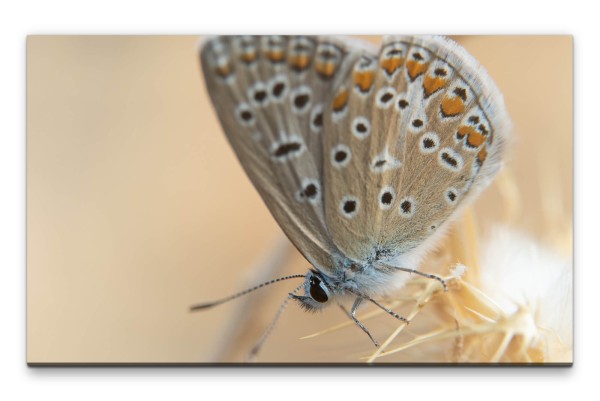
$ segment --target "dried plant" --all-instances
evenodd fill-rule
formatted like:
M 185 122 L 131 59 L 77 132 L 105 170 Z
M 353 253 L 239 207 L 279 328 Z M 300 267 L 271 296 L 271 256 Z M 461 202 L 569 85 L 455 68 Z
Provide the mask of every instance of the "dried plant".
M 447 280 L 449 290 L 445 293 L 439 282 L 418 277 L 411 280 L 398 292 L 403 298 L 391 298 L 385 305 L 396 310 L 407 311 L 403 314 L 412 322 L 408 325 L 403 323 L 371 354 L 359 359 L 366 362 L 453 363 L 570 363 L 572 358 L 572 267 L 570 258 L 549 251 L 546 247 L 514 229 L 503 226 L 492 229 L 483 242 L 478 231 L 474 211 L 468 210 L 438 250 L 424 262 L 422 270 L 437 271 Z M 504 173 L 498 184 L 505 199 L 507 220 L 515 218 L 519 213 L 517 193 L 508 173 Z M 311 338 L 352 325 L 349 321 L 303 338 Z M 360 320 L 365 322 L 383 314 L 379 309 L 359 316 Z M 568 230 L 564 235 L 565 243 L 571 243 Z

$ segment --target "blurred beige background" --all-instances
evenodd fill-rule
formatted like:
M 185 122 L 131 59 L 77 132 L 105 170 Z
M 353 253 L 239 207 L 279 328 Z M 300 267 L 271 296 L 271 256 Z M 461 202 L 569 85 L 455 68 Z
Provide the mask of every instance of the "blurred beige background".
M 189 313 L 189 305 L 225 296 L 259 281 L 289 273 L 304 273 L 309 266 L 296 251 L 286 246 L 279 229 L 239 165 L 220 128 L 205 90 L 197 58 L 197 36 L 30 36 L 27 42 L 27 355 L 28 363 L 193 363 L 217 360 L 241 361 L 296 282 L 279 283 L 253 296 L 199 313 Z M 454 38 L 483 64 L 500 87 L 513 120 L 517 139 L 506 171 L 514 180 L 514 192 L 519 210 L 512 212 L 514 225 L 564 256 L 572 253 L 572 85 L 573 39 L 567 36 L 474 36 Z M 317 315 L 306 314 L 291 304 L 259 356 L 261 362 L 353 362 L 373 346 L 356 326 L 306 341 L 297 338 L 347 320 L 336 307 Z M 482 232 L 507 214 L 497 183 L 480 197 L 475 207 Z M 392 318 L 382 317 L 368 324 L 373 334 L 380 338 L 397 326 Z M 280 268 L 266 271 L 264 261 L 275 249 L 283 254 L 271 261 Z

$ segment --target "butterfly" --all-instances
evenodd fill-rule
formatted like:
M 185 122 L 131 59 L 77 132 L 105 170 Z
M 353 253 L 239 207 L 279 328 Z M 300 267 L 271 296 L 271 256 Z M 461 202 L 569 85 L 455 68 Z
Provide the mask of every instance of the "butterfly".
M 192 306 L 194 310 L 210 307 L 245 294 L 270 283 L 293 278 L 304 278 L 303 284 L 288 295 L 306 310 L 315 311 L 349 298 L 354 301 L 348 316 L 377 344 L 369 331 L 356 317 L 356 309 L 365 301 L 373 303 L 399 320 L 407 321 L 375 300 L 408 276 L 402 272 L 418 274 L 446 283 L 439 277 L 417 271 L 420 261 L 442 236 L 450 223 L 490 182 L 500 169 L 509 134 L 510 123 L 500 91 L 479 63 L 455 42 L 440 36 L 386 36 L 380 48 L 353 39 L 323 36 L 224 36 L 209 39 L 202 45 L 200 58 L 207 89 L 224 131 L 243 168 L 285 234 L 311 265 L 308 273 L 280 278 L 218 301 Z

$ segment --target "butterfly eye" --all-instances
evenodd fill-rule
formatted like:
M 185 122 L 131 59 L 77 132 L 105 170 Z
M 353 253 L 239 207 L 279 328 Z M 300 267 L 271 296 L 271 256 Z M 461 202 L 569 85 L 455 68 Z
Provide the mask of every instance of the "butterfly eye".
M 323 283 L 318 277 L 312 276 L 310 280 L 310 294 L 312 298 L 316 301 L 320 303 L 324 303 L 328 301 L 327 291 Z

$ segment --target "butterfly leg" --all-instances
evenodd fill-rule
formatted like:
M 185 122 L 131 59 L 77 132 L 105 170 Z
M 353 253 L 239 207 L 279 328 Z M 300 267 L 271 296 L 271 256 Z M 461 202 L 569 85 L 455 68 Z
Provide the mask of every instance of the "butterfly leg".
M 350 313 L 348 313 L 348 316 L 367 334 L 375 346 L 378 347 L 379 345 L 375 339 L 372 336 L 366 327 L 356 318 L 355 314 L 358 307 L 361 303 L 363 299 L 364 298 L 358 297 L 357 297 L 351 309 Z M 345 308 L 342 307 L 343 310 L 346 311 Z
M 397 319 L 406 323 L 407 324 L 411 322 L 407 319 L 399 315 L 390 309 L 387 308 L 380 304 L 376 301 L 371 298 L 368 298 L 369 300 L 370 301 L 383 310 L 389 314 Z
M 431 279 L 436 280 L 441 283 L 444 289 L 444 291 L 448 291 L 447 285 L 445 280 L 438 276 L 432 274 L 420 272 L 420 271 L 412 269 L 398 267 L 394 267 L 395 269 L 407 272 L 411 274 L 415 274 Z

